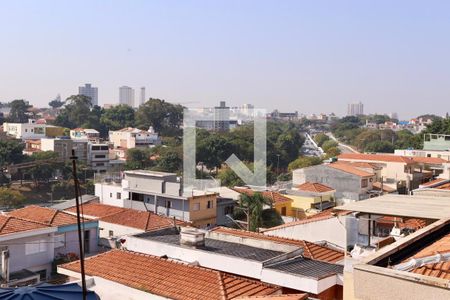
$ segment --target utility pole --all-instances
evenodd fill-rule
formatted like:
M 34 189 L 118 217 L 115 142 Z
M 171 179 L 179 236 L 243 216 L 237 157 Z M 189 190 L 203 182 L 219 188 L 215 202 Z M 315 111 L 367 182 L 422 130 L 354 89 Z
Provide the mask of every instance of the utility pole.
M 72 151 L 72 155 L 70 158 L 72 161 L 72 171 L 74 182 L 75 193 L 76 207 L 77 222 L 78 234 L 79 243 L 80 259 L 80 265 L 81 273 L 83 300 L 87 300 L 87 291 L 85 274 L 84 261 L 84 253 L 82 236 L 81 223 L 80 211 L 79 190 L 79 184 L 77 176 L 77 168 L 76 164 L 77 158 L 73 149 Z

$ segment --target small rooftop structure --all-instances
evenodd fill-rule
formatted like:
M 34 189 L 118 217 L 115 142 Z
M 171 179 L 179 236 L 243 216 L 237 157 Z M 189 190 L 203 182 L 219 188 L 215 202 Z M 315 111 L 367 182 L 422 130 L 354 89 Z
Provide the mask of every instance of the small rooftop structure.
M 77 283 L 72 283 L 60 285 L 54 285 L 45 283 L 41 283 L 33 286 L 29 286 L 14 288 L 0 288 L 0 299 L 17 300 L 21 300 L 25 299 L 30 300 L 44 300 L 53 299 L 76 300 L 82 299 L 82 287 Z M 88 290 L 87 295 L 87 300 L 98 300 L 99 298 L 94 292 Z
M 337 210 L 341 210 L 376 214 L 381 215 L 410 217 L 428 219 L 441 219 L 450 216 L 450 202 L 444 197 L 398 195 L 388 194 L 379 197 L 371 198 L 366 200 L 349 203 L 335 208 Z

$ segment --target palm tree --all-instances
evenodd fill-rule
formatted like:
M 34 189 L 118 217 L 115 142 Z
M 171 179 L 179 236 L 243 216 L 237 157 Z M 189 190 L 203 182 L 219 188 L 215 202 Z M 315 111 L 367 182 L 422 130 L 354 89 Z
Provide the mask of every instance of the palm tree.
M 265 205 L 272 206 L 272 201 L 268 198 L 263 196 L 263 193 L 256 192 L 250 195 L 246 194 L 241 194 L 239 206 L 245 213 L 247 216 L 247 230 L 256 232 L 259 227 L 261 227 L 263 221 L 262 218 L 262 214 Z

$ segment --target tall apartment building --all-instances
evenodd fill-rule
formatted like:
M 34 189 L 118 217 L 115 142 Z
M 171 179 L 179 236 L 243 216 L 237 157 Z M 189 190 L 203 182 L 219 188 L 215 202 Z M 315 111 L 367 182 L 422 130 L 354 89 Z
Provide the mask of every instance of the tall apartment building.
M 214 130 L 217 131 L 228 131 L 230 128 L 230 107 L 226 106 L 226 105 L 225 101 L 220 101 L 220 105 L 214 109 L 214 114 L 215 118 L 214 123 Z
M 145 87 L 141 87 L 140 92 L 140 101 L 139 106 L 144 104 L 146 101 L 146 94 L 145 96 L 146 92 Z
M 134 102 L 135 92 L 133 88 L 127 86 L 123 86 L 119 88 L 119 104 L 123 104 L 127 105 L 131 107 L 134 107 Z
M 348 105 L 347 112 L 347 116 L 353 116 L 364 115 L 364 106 L 362 102 L 357 102 L 359 103 L 349 103 Z
M 79 89 L 78 95 L 83 95 L 88 97 L 91 99 L 91 103 L 93 106 L 98 105 L 98 89 L 97 87 L 93 87 L 90 83 L 86 83 L 85 86 L 81 86 L 77 89 Z

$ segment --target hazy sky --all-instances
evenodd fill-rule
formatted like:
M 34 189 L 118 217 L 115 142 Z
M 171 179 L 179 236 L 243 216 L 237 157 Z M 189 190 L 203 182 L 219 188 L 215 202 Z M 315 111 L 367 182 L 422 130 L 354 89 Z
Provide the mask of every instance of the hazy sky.
M 118 102 L 118 86 L 146 87 L 148 96 L 157 97 L 195 107 L 216 105 L 220 100 L 226 100 L 231 106 L 250 102 L 262 108 L 308 113 L 333 112 L 341 115 L 345 113 L 347 102 L 363 101 L 366 112 L 397 112 L 404 118 L 427 112 L 442 114 L 450 110 L 450 1 L 185 1 L 10 1 L 0 2 L 0 101 L 9 101 L 18 98 L 25 98 L 35 105 L 45 105 L 59 93 L 63 98 L 76 93 L 79 85 L 89 82 L 98 87 L 100 104 Z

